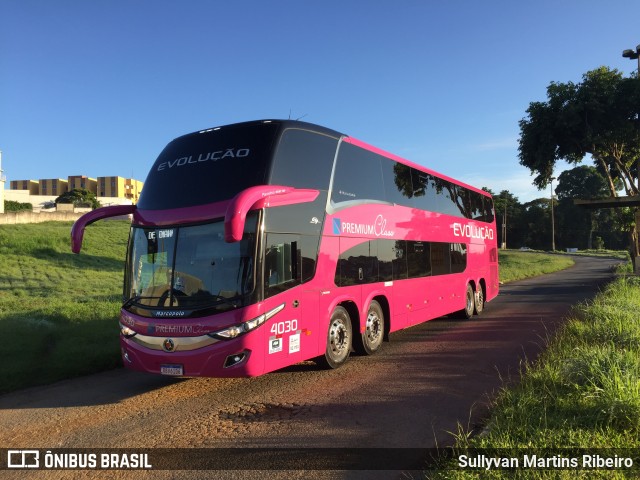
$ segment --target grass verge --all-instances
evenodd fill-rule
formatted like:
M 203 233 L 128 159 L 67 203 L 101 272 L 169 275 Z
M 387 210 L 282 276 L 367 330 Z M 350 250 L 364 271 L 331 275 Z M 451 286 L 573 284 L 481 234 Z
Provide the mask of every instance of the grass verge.
M 621 277 L 611 284 L 591 302 L 574 308 L 574 312 L 535 363 L 524 366 L 519 384 L 502 390 L 495 401 L 491 416 L 483 433 L 472 438 L 461 429 L 458 435 L 458 448 L 497 449 L 522 458 L 522 448 L 548 452 L 558 448 L 607 449 L 640 449 L 640 309 L 640 277 Z M 537 479 L 545 478 L 638 478 L 638 470 L 521 470 L 463 471 L 454 469 L 457 461 L 451 464 L 452 469 L 437 474 L 432 478 L 515 478 Z
M 570 256 L 523 251 L 511 250 L 499 250 L 499 273 L 501 282 L 506 283 L 526 278 L 533 277 L 561 270 L 570 267 L 575 263 Z
M 70 222 L 50 222 L 38 224 L 0 226 L 0 257 L 2 261 L 0 272 L 0 338 L 3 338 L 5 360 L 0 371 L 0 393 L 117 367 L 120 363 L 117 319 L 121 302 L 123 270 L 129 224 L 122 221 L 107 221 L 89 226 L 86 231 L 82 255 L 73 255 L 70 250 Z

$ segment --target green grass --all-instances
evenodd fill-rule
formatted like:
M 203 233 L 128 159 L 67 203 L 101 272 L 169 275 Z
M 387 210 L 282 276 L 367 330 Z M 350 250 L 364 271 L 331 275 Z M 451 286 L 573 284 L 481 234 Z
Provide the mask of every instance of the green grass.
M 6 360 L 0 372 L 0 393 L 109 369 L 120 366 L 118 318 L 121 301 L 124 262 L 129 223 L 120 221 L 106 221 L 90 225 L 86 230 L 82 253 L 76 256 L 70 252 L 70 223 L 54 222 L 39 224 L 0 226 L 0 256 L 3 265 L 0 271 L 0 334 L 4 341 Z M 500 251 L 501 279 L 506 281 L 560 269 L 571 264 L 569 257 L 526 252 Z
M 549 344 L 547 349 L 535 363 L 524 365 L 519 385 L 512 387 L 505 387 L 497 398 L 483 434 L 473 437 L 461 428 L 458 434 L 458 446 L 464 448 L 503 449 L 517 457 L 522 457 L 518 449 L 536 449 L 550 452 L 558 448 L 581 448 L 590 450 L 602 448 L 640 449 L 640 315 L 640 277 L 621 277 L 611 284 L 590 303 L 576 307 L 573 315 Z M 518 478 L 534 479 L 543 478 L 637 478 L 637 471 L 592 471 L 526 470 L 518 472 Z M 513 472 L 502 470 L 487 472 L 460 471 L 455 468 L 434 476 L 442 478 L 513 478 Z
M 575 255 L 593 256 L 600 257 L 613 258 L 623 260 L 630 261 L 629 253 L 628 251 L 612 250 L 608 250 L 604 249 L 602 250 L 588 249 L 586 250 L 581 250 L 577 252 L 568 253 L 560 251 L 554 253 L 558 254 Z
M 574 265 L 574 261 L 569 256 L 526 251 L 510 250 L 499 250 L 499 271 L 500 281 L 504 283 L 545 274 L 564 269 Z
M 107 221 L 89 226 L 86 230 L 82 255 L 73 255 L 70 250 L 70 222 L 50 222 L 39 224 L 0 226 L 0 256 L 3 265 L 0 271 L 0 338 L 4 339 L 4 360 L 0 375 L 0 392 L 4 392 L 116 367 L 120 362 L 117 318 L 121 301 L 124 261 L 129 224 L 122 221 Z

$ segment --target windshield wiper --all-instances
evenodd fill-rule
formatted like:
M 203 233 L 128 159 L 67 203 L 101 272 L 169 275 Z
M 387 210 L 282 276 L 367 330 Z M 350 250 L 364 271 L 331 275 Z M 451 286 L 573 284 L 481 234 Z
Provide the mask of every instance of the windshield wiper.
M 122 308 L 127 308 L 131 306 L 135 303 L 139 303 L 140 300 L 147 300 L 158 299 L 161 297 L 153 296 L 145 296 L 137 295 L 128 299 L 122 306 Z
M 217 295 L 212 295 L 221 303 L 225 303 L 229 305 L 231 305 L 235 308 L 237 308 L 237 302 L 240 296 L 238 294 L 234 297 L 228 298 L 223 296 Z

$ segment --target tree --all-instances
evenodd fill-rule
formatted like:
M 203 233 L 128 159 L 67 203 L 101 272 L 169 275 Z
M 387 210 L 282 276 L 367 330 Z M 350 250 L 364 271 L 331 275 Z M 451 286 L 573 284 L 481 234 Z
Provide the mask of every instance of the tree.
M 598 171 L 605 178 L 610 197 L 617 197 L 620 183 L 628 196 L 640 196 L 640 189 L 637 184 L 640 167 L 640 81 L 633 77 L 625 78 L 618 70 L 601 67 L 584 74 L 581 83 L 551 83 L 547 89 L 547 102 L 532 102 L 527 110 L 528 116 L 519 122 L 521 134 L 519 142 L 519 161 L 535 175 L 534 184 L 543 189 L 551 180 L 556 162 L 561 159 L 575 165 L 582 162 L 589 153 Z M 640 254 L 639 236 L 633 221 L 626 225 L 630 240 L 630 252 L 636 271 L 640 273 L 640 266 L 635 260 Z M 640 213 L 635 213 L 635 223 L 640 225 Z
M 574 205 L 573 198 L 590 199 L 599 199 L 607 197 L 609 192 L 605 179 L 594 166 L 582 165 L 561 173 L 558 178 L 558 185 L 555 191 L 559 200 L 556 212 L 557 223 L 562 226 L 558 230 L 558 242 L 561 247 L 593 248 L 592 240 L 594 231 L 613 213 L 609 210 L 588 210 Z
M 551 223 L 550 202 L 550 198 L 539 198 L 523 204 L 521 216 L 519 222 L 521 226 L 522 238 L 522 246 L 543 250 L 550 250 L 552 244 Z
M 503 234 L 503 226 L 505 222 L 505 213 L 506 215 L 506 233 L 507 247 L 520 246 L 524 246 L 522 237 L 521 220 L 522 206 L 517 197 L 507 190 L 503 190 L 497 195 L 492 192 L 489 188 L 483 187 L 482 189 L 493 196 L 494 206 L 496 217 L 496 222 L 498 233 L 498 246 L 502 245 L 504 241 Z
M 55 203 L 72 204 L 75 206 L 89 206 L 93 209 L 100 207 L 100 205 L 94 193 L 86 189 L 74 189 L 64 193 L 56 198 Z
M 558 176 L 558 183 L 555 192 L 560 200 L 579 198 L 584 199 L 601 199 L 607 197 L 609 192 L 606 180 L 594 166 L 582 165 L 563 172 Z
M 527 110 L 528 116 L 520 121 L 519 159 L 521 164 L 529 168 L 532 174 L 536 174 L 534 184 L 539 188 L 545 188 L 553 175 L 554 166 L 558 160 L 564 160 L 571 164 L 580 164 L 589 153 L 599 171 L 606 178 L 610 196 L 617 196 L 616 181 L 620 182 L 628 195 L 640 195 L 640 191 L 635 181 L 639 175 L 635 166 L 640 157 L 640 82 L 635 78 L 624 78 L 618 70 L 601 67 L 583 74 L 582 83 L 569 82 L 565 84 L 553 82 L 547 87 L 547 102 L 532 102 Z

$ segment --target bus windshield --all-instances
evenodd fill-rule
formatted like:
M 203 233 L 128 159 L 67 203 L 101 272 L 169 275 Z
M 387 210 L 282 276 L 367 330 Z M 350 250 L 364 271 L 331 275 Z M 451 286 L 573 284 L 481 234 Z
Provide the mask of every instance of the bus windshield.
M 149 314 L 154 315 L 153 310 L 171 309 L 202 309 L 224 311 L 249 304 L 255 285 L 255 269 L 257 213 L 253 212 L 247 216 L 243 238 L 240 242 L 228 243 L 224 241 L 224 224 L 222 220 L 202 225 L 158 228 L 133 227 L 130 238 L 128 261 L 125 272 L 125 308 L 152 310 Z

